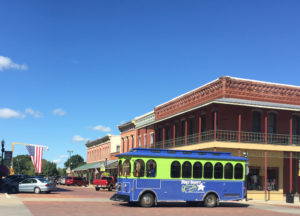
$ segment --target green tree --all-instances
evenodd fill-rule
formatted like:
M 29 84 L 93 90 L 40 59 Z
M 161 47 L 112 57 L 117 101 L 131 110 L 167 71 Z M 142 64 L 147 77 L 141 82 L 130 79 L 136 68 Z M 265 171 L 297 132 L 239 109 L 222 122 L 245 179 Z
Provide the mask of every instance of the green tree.
M 58 175 L 58 170 L 57 172 L 56 164 L 43 159 L 42 175 L 49 176 L 54 176 Z
M 84 160 L 81 156 L 77 154 L 78 155 L 74 155 L 71 157 L 64 163 L 65 167 L 66 168 L 70 167 L 71 164 L 71 169 L 77 168 L 78 167 L 84 164 L 85 164 Z
M 62 176 L 66 175 L 66 169 L 64 168 L 57 168 L 58 174 L 58 175 L 62 175 Z
M 18 174 L 24 174 L 32 176 L 36 175 L 35 172 L 35 170 L 30 156 L 28 155 L 19 155 L 13 158 L 13 168 L 15 173 Z M 56 176 L 58 173 L 55 163 L 43 159 L 42 162 L 42 173 L 37 175 L 52 176 Z
M 13 158 L 13 167 L 15 174 L 25 174 L 25 172 L 27 173 L 32 170 L 33 170 L 34 173 L 34 168 L 29 155 L 19 155 Z M 32 175 L 31 173 L 30 175 Z

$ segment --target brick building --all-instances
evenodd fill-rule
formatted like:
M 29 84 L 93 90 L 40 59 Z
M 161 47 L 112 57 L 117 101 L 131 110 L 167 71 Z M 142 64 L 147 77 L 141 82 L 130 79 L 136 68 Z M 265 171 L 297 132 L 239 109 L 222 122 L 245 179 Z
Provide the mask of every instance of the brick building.
M 136 146 L 150 148 L 166 148 L 190 150 L 206 150 L 232 152 L 233 155 L 247 155 L 249 159 L 249 173 L 247 178 L 248 198 L 278 200 L 283 200 L 286 193 L 290 191 L 300 193 L 299 161 L 300 155 L 300 87 L 228 77 L 220 77 L 220 78 L 201 87 L 184 94 L 154 108 L 154 111 L 135 119 Z M 126 152 L 128 147 L 123 147 Z
M 111 135 L 109 134 L 93 141 L 89 141 L 85 144 L 87 148 L 87 163 L 84 165 L 73 170 L 78 173 L 82 176 L 84 175 L 89 181 L 91 184 L 94 178 L 99 178 L 103 171 L 109 172 L 113 175 L 117 174 L 116 168 L 117 170 L 117 158 L 114 156 L 120 152 L 120 135 Z

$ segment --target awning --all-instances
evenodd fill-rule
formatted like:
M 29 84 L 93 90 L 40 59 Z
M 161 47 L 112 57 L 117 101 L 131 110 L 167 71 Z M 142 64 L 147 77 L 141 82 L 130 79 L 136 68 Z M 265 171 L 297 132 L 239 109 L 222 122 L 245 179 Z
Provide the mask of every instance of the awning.
M 117 160 L 109 160 L 111 161 L 107 161 L 107 165 L 105 161 L 96 162 L 92 163 L 85 164 L 81 166 L 74 169 L 72 170 L 75 171 L 82 171 L 92 169 L 98 168 L 105 167 L 106 164 L 108 170 L 109 169 L 113 169 L 117 167 Z

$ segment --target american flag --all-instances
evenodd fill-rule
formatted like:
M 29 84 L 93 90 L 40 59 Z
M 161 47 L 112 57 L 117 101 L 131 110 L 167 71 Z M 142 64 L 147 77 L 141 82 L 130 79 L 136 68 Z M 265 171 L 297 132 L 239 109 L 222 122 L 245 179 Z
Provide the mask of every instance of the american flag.
M 40 146 L 26 145 L 26 147 L 31 157 L 33 164 L 35 168 L 35 173 L 41 173 L 42 171 L 42 159 L 43 151 L 43 147 Z

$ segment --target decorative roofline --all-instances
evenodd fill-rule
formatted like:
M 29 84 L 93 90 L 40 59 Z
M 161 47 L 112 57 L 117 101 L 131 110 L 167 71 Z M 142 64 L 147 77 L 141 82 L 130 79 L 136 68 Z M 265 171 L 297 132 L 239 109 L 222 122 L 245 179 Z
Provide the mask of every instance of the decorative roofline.
M 89 141 L 85 144 L 88 148 L 93 146 L 103 144 L 109 142 L 107 141 L 111 141 L 111 138 L 115 136 L 120 136 L 118 135 L 113 135 L 109 134 L 105 136 L 92 141 Z
M 159 120 L 175 114 L 192 108 L 216 99 L 227 98 L 231 98 L 260 101 L 267 102 L 289 104 L 296 105 L 300 105 L 300 87 L 288 85 L 271 83 L 259 81 L 235 78 L 224 76 L 203 86 L 180 96 L 173 99 L 168 102 L 158 106 L 154 108 L 155 116 L 155 120 Z
M 129 131 L 135 129 L 135 122 L 136 121 L 132 120 L 130 121 L 118 126 L 118 128 L 120 132 L 124 132 Z

